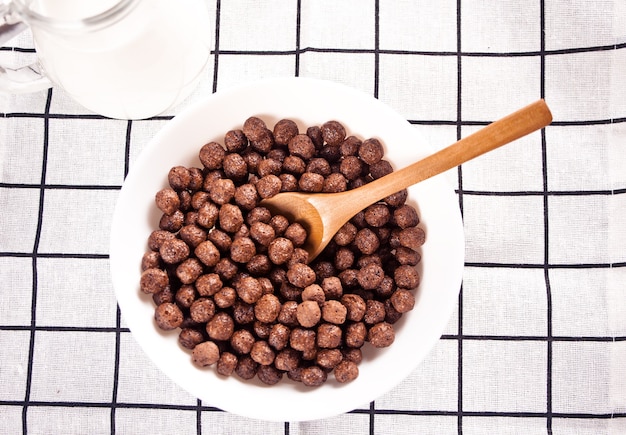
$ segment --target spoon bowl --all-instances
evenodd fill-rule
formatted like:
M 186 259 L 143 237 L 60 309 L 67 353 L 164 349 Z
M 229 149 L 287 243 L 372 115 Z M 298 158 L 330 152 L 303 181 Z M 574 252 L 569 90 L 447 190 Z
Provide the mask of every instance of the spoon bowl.
M 392 194 L 461 164 L 549 125 L 552 120 L 552 115 L 545 101 L 541 99 L 493 123 L 441 150 L 417 162 L 353 190 L 336 193 L 316 193 L 284 192 L 264 200 L 260 203 L 275 213 L 283 214 L 293 221 L 300 223 L 308 232 L 307 240 L 303 247 L 309 254 L 309 262 L 318 256 L 332 239 L 337 231 L 356 214 L 368 206 Z

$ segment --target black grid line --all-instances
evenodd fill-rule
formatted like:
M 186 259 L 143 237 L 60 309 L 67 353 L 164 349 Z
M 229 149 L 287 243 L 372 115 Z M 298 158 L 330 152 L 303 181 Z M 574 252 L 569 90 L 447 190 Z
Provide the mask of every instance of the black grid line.
M 353 410 L 351 414 L 367 415 L 369 420 L 368 432 L 372 435 L 386 432 L 378 415 L 455 417 L 459 435 L 463 432 L 464 419 L 468 417 L 503 417 L 544 420 L 547 433 L 551 433 L 555 420 L 564 419 L 606 420 L 626 417 L 626 413 L 555 412 L 553 378 L 554 368 L 553 343 L 613 343 L 626 341 L 626 336 L 581 335 L 554 335 L 551 273 L 557 270 L 613 269 L 626 267 L 626 261 L 589 263 L 585 262 L 559 264 L 549 257 L 553 231 L 550 226 L 551 199 L 558 197 L 616 196 L 626 194 L 626 185 L 614 189 L 592 190 L 554 190 L 549 188 L 548 157 L 549 144 L 544 129 L 541 133 L 541 160 L 542 190 L 465 190 L 462 166 L 457 168 L 458 188 L 456 192 L 462 216 L 469 197 L 536 197 L 542 199 L 543 225 L 543 262 L 465 262 L 465 269 L 519 269 L 542 270 L 545 287 L 547 325 L 545 335 L 508 335 L 466 334 L 464 328 L 464 291 L 462 286 L 459 293 L 456 333 L 443 334 L 441 341 L 456 342 L 457 362 L 456 409 L 416 409 L 406 410 L 381 408 L 376 400 L 367 407 Z M 0 258 L 25 258 L 31 260 L 32 277 L 31 316 L 29 325 L 3 325 L 0 318 L 0 331 L 30 332 L 25 400 L 0 400 L 0 406 L 22 408 L 22 433 L 28 433 L 27 415 L 29 409 L 40 407 L 75 408 L 100 408 L 110 410 L 111 435 L 116 432 L 116 409 L 141 409 L 195 411 L 196 434 L 207 433 L 211 430 L 202 424 L 202 417 L 207 413 L 223 413 L 219 409 L 206 405 L 199 399 L 192 405 L 122 402 L 118 400 L 121 348 L 121 338 L 131 331 L 121 327 L 121 312 L 117 306 L 114 327 L 41 326 L 37 324 L 37 290 L 41 286 L 37 260 L 45 258 L 61 258 L 108 260 L 108 254 L 87 254 L 55 252 L 39 253 L 44 215 L 44 200 L 47 192 L 58 190 L 116 191 L 120 185 L 94 185 L 47 184 L 46 179 L 50 119 L 63 119 L 76 124 L 83 120 L 107 119 L 98 115 L 51 113 L 53 91 L 48 91 L 44 112 L 0 112 L 1 118 L 40 119 L 43 125 L 43 158 L 40 183 L 11 183 L 0 180 L 0 189 L 39 189 L 39 207 L 35 241 L 31 252 L 0 252 Z M 229 50 L 228 41 L 220 40 L 221 19 L 221 0 L 215 3 L 215 28 L 213 58 L 213 92 L 217 90 L 221 59 L 225 56 L 256 56 L 293 57 L 294 76 L 301 76 L 301 59 L 309 53 L 354 55 L 365 54 L 374 57 L 373 97 L 378 97 L 380 87 L 387 79 L 381 75 L 379 62 L 382 55 L 447 57 L 456 59 L 457 88 L 456 93 L 456 119 L 406 119 L 411 125 L 455 127 L 457 139 L 461 138 L 465 127 L 488 125 L 489 120 L 465 119 L 462 105 L 464 61 L 469 58 L 537 58 L 540 62 L 540 94 L 543 99 L 546 94 L 546 58 L 583 53 L 616 51 L 626 49 L 626 42 L 621 43 L 546 50 L 546 0 L 540 0 L 540 49 L 536 51 L 488 52 L 463 50 L 462 29 L 463 21 L 462 0 L 456 1 L 456 50 L 449 51 L 388 49 L 380 47 L 380 1 L 374 0 L 374 39 L 370 48 L 350 49 L 327 47 L 301 46 L 302 0 L 296 0 L 296 28 L 294 50 Z M 535 342 L 546 346 L 546 379 L 545 412 L 512 411 L 469 411 L 463 407 L 465 364 L 463 357 L 464 344 L 472 342 Z M 84 332 L 115 335 L 115 354 L 111 400 L 99 402 L 31 400 L 36 338 L 39 331 L 59 332 Z M 615 118 L 575 120 L 559 119 L 551 127 L 575 127 L 626 123 L 626 116 Z M 123 171 L 125 177 L 130 166 L 131 134 L 133 122 L 129 120 L 126 131 Z M 35 53 L 31 47 L 1 47 L 0 51 L 11 50 L 24 53 Z M 173 116 L 158 116 L 141 122 L 170 120 Z M 291 432 L 290 422 L 284 422 L 281 429 L 285 435 Z
M 547 311 L 547 357 L 546 378 L 547 382 L 546 389 L 546 429 L 550 434 L 552 431 L 552 414 L 553 386 L 552 382 L 553 362 L 552 331 L 552 297 L 550 275 L 548 266 L 550 257 L 549 256 L 549 210 L 548 206 L 549 202 L 548 197 L 545 193 L 548 189 L 547 141 L 546 140 L 545 129 L 541 129 L 542 168 L 543 188 L 544 194 L 543 199 L 544 221 L 544 277 L 546 289 Z M 541 70 L 540 77 L 541 82 L 540 86 L 541 98 L 545 98 L 545 0 L 540 0 L 540 38 L 541 42 L 540 65 Z
M 36 118 L 84 120 L 102 120 L 109 119 L 99 115 L 85 114 L 73 114 L 51 113 L 50 114 L 33 112 L 26 113 L 24 112 L 3 112 L 0 116 L 4 118 L 18 118 L 31 119 Z M 455 126 L 460 124 L 462 126 L 485 126 L 493 121 L 479 120 L 465 120 L 427 119 L 406 119 L 411 125 L 434 126 L 438 126 L 442 125 Z M 554 120 L 550 125 L 554 127 L 606 125 L 619 124 L 626 122 L 626 117 L 620 117 L 616 118 L 593 119 L 581 120 Z M 167 121 L 172 119 L 174 115 L 164 115 L 160 116 L 154 116 L 141 122 L 158 121 Z
M 115 350 L 114 365 L 113 382 L 111 398 L 110 425 L 110 429 L 111 435 L 116 434 L 116 411 L 118 395 L 120 364 L 121 340 L 121 335 L 122 331 L 121 324 L 121 310 L 118 304 L 116 307 L 115 332 Z M 129 172 L 131 143 L 131 136 L 133 121 L 128 120 L 125 139 L 124 163 L 123 172 L 123 178 L 125 179 Z
M 423 416 L 458 416 L 458 410 L 407 410 L 375 408 L 371 406 L 366 409 L 356 409 L 348 412 L 348 414 L 359 414 Z M 226 412 L 214 407 L 206 406 L 153 403 L 141 403 L 121 402 L 116 405 L 120 409 L 143 409 L 189 411 L 197 411 L 213 413 L 222 413 Z M 112 405 L 108 402 L 81 402 L 75 401 L 71 402 L 57 401 L 31 401 L 28 405 L 34 408 L 39 407 L 72 408 L 93 408 L 108 409 Z M 529 417 L 547 419 L 548 413 L 523 411 L 516 412 L 474 411 L 465 411 L 461 414 L 465 417 L 504 417 L 525 418 Z M 611 413 L 553 412 L 551 418 L 560 419 L 601 419 L 626 418 L 626 412 Z M 0 406 L 15 406 L 20 407 L 24 406 L 24 402 L 16 401 L 0 401 Z M 285 433 L 289 433 L 289 422 L 284 422 L 283 426 Z
M 220 45 L 221 4 L 221 0 L 216 0 L 215 19 L 215 26 L 214 45 L 213 58 L 214 56 L 213 83 L 213 92 L 216 92 L 217 88 L 218 70 L 219 65 Z
M 299 78 L 300 74 L 300 56 L 301 52 L 300 48 L 301 38 L 301 17 L 302 7 L 301 0 L 296 0 L 296 15 L 295 48 L 294 71 L 294 76 Z
M 374 47 L 374 73 L 373 77 L 374 81 L 373 92 L 373 97 L 378 99 L 380 76 L 380 56 L 379 52 L 380 44 L 380 7 L 379 0 L 374 0 L 374 42 L 373 40 Z M 376 405 L 375 400 L 370 401 L 368 419 L 369 417 L 369 435 L 375 435 L 376 431 L 375 421 L 376 409 Z
M 463 332 L 463 284 L 459 290 L 457 306 L 457 324 L 457 399 L 457 434 L 462 435 L 463 419 Z M 460 140 L 462 136 L 462 86 L 463 82 L 462 67 L 463 62 L 462 51 L 462 0 L 457 0 L 456 5 L 456 44 L 457 48 L 456 63 L 457 68 L 456 111 L 456 139 Z M 463 172 L 461 164 L 457 169 L 458 190 L 457 191 L 459 208 L 462 218 L 464 213 Z
M 582 53 L 597 52 L 619 50 L 626 48 L 626 42 L 619 43 L 593 46 L 576 47 L 561 49 L 545 49 L 537 51 L 508 51 L 504 52 L 488 51 L 436 51 L 414 50 L 402 50 L 377 48 L 367 49 L 316 47 L 299 47 L 292 50 L 232 50 L 215 48 L 211 53 L 215 56 L 216 54 L 233 55 L 261 55 L 274 56 L 302 54 L 310 52 L 319 53 L 375 54 L 376 52 L 382 54 L 432 56 L 443 57 L 455 57 L 459 55 L 463 57 L 529 57 L 566 55 Z M 35 49 L 15 46 L 11 47 L 0 47 L 0 51 L 12 51 L 26 53 L 35 53 Z M 221 8 L 221 1 L 217 0 L 217 13 Z M 216 41 L 219 37 L 216 31 Z
M 39 195 L 39 209 L 35 239 L 33 248 L 32 267 L 31 318 L 31 327 L 29 345 L 25 396 L 22 414 L 22 431 L 24 435 L 27 435 L 27 415 L 32 385 L 33 366 L 36 334 L 36 315 L 37 301 L 38 279 L 37 257 L 43 222 L 43 211 L 45 192 L 45 185 L 47 166 L 47 156 L 49 141 L 48 133 L 49 131 L 49 122 L 47 118 L 44 118 L 43 139 L 43 155 L 41 173 L 41 185 Z M 52 90 L 49 90 L 47 94 L 45 112 L 49 112 L 52 96 Z

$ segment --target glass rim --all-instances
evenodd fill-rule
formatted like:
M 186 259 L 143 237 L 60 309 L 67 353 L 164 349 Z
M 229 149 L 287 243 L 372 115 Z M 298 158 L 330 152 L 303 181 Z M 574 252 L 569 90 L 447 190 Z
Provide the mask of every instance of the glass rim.
M 119 0 L 115 5 L 97 14 L 79 19 L 58 19 L 44 15 L 31 9 L 30 4 L 33 0 L 13 0 L 12 5 L 19 18 L 28 24 L 43 27 L 50 30 L 69 31 L 77 31 L 92 30 L 105 27 L 116 21 L 126 15 L 140 0 Z

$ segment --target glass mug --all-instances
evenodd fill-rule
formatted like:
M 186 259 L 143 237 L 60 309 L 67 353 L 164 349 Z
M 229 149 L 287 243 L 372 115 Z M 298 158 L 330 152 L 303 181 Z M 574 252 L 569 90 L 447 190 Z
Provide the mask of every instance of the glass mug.
M 16 69 L 0 67 L 0 91 L 12 93 L 30 92 L 56 86 L 63 88 L 73 99 L 89 110 L 107 117 L 122 119 L 143 119 L 162 113 L 180 102 L 191 93 L 198 83 L 210 55 L 210 20 L 205 0 L 0 0 L 0 44 L 5 42 L 27 27 L 31 30 L 38 59 L 35 64 Z

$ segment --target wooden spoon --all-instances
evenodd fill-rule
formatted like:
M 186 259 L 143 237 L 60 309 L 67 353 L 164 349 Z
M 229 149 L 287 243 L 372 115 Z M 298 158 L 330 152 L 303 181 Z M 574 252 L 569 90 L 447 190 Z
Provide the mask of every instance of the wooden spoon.
M 308 237 L 303 247 L 309 254 L 309 261 L 313 260 L 326 246 L 332 239 L 337 231 L 356 214 L 368 206 L 390 195 L 426 179 L 462 164 L 472 159 L 542 128 L 552 122 L 552 116 L 544 100 L 539 100 L 491 124 L 445 148 L 411 165 L 375 180 L 359 188 L 339 193 L 316 193 L 284 192 L 262 201 L 261 205 L 266 207 L 274 213 L 283 214 L 293 222 L 299 222 L 308 232 Z

